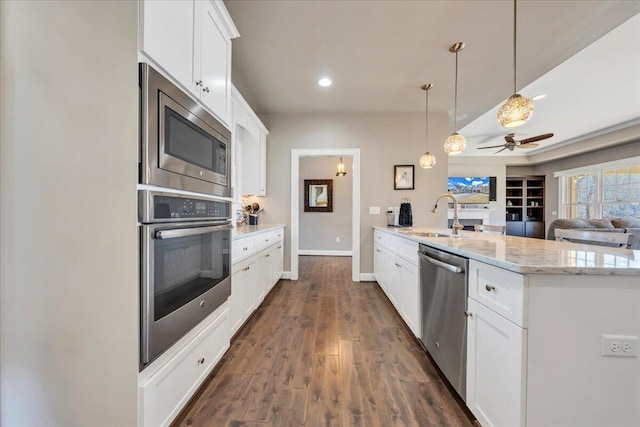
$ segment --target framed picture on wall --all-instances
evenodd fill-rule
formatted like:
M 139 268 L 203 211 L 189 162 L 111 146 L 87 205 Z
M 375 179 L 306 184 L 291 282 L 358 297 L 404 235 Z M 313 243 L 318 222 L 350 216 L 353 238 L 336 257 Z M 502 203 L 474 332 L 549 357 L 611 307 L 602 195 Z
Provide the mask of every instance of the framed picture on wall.
M 304 180 L 304 212 L 333 212 L 333 180 Z
M 414 190 L 414 165 L 394 165 L 394 190 Z

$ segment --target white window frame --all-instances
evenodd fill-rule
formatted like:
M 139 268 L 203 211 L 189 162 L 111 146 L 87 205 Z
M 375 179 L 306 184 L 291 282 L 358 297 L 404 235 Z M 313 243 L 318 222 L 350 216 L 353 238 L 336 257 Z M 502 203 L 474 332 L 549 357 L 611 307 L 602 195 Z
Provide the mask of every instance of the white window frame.
M 595 206 L 592 219 L 602 219 L 603 205 L 610 202 L 603 202 L 603 179 L 604 171 L 624 167 L 634 166 L 640 164 L 640 156 L 614 161 L 607 162 L 576 168 L 554 172 L 553 177 L 559 178 L 558 201 L 558 218 L 562 219 L 566 219 L 566 209 L 568 197 L 567 190 L 567 179 L 572 176 L 583 174 L 591 173 L 596 176 L 596 192 L 594 204 Z

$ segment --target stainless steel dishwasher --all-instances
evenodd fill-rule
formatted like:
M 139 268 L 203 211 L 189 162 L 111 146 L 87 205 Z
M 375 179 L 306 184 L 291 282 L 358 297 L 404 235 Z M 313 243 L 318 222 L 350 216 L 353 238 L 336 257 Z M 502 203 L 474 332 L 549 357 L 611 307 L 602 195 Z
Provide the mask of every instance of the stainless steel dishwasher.
M 420 266 L 420 275 L 422 306 L 422 317 L 421 321 L 422 331 L 421 341 L 440 369 L 461 397 L 466 401 L 466 324 L 468 259 L 429 247 L 421 244 L 419 248 Z

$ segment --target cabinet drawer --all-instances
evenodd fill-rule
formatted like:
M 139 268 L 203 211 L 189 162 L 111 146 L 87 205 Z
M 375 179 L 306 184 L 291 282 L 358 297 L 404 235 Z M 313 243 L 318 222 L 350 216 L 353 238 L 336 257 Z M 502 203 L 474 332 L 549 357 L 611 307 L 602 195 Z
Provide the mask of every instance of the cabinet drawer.
M 374 242 L 379 244 L 385 247 L 387 243 L 387 240 L 389 236 L 388 234 L 378 230 L 374 230 Z
M 272 232 L 274 236 L 274 243 L 277 242 L 284 240 L 284 229 L 282 228 L 275 230 Z
M 255 236 L 255 241 L 256 251 L 259 251 L 275 243 L 277 234 L 275 231 L 271 231 L 263 233 Z
M 525 276 L 506 270 L 482 263 L 474 260 L 470 260 L 469 267 L 469 296 L 490 309 L 518 325 L 522 327 L 526 327 L 526 316 L 525 307 L 527 290 L 525 280 Z
M 171 359 L 156 373 L 140 386 L 140 425 L 147 426 L 162 426 L 169 425 L 182 409 L 189 399 L 222 356 L 229 346 L 229 335 L 227 317 L 229 308 L 225 306 L 224 310 L 197 336 L 182 349 L 176 356 Z
M 416 266 L 417 266 L 419 262 L 418 255 L 419 244 L 416 242 L 403 237 L 398 237 L 390 235 L 387 239 L 387 244 L 389 249 L 402 257 L 406 259 Z
M 253 237 L 248 237 L 240 239 L 233 240 L 232 245 L 232 264 L 253 254 L 256 250 L 255 245 L 255 241 Z

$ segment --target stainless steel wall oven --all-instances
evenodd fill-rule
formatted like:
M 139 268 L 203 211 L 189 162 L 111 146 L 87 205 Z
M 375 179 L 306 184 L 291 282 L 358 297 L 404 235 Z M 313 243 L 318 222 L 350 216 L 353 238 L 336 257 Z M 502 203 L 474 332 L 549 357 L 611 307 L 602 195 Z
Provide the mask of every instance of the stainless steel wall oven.
M 141 148 L 140 153 L 140 183 L 227 197 L 231 197 L 230 176 L 230 149 L 231 133 L 200 105 L 189 96 L 146 63 L 140 63 Z
M 230 265 L 230 234 L 232 229 L 229 202 L 201 198 L 187 197 L 178 194 L 141 190 L 139 194 L 139 206 L 141 262 L 141 339 L 140 366 L 141 370 L 159 355 L 226 301 L 231 292 Z

